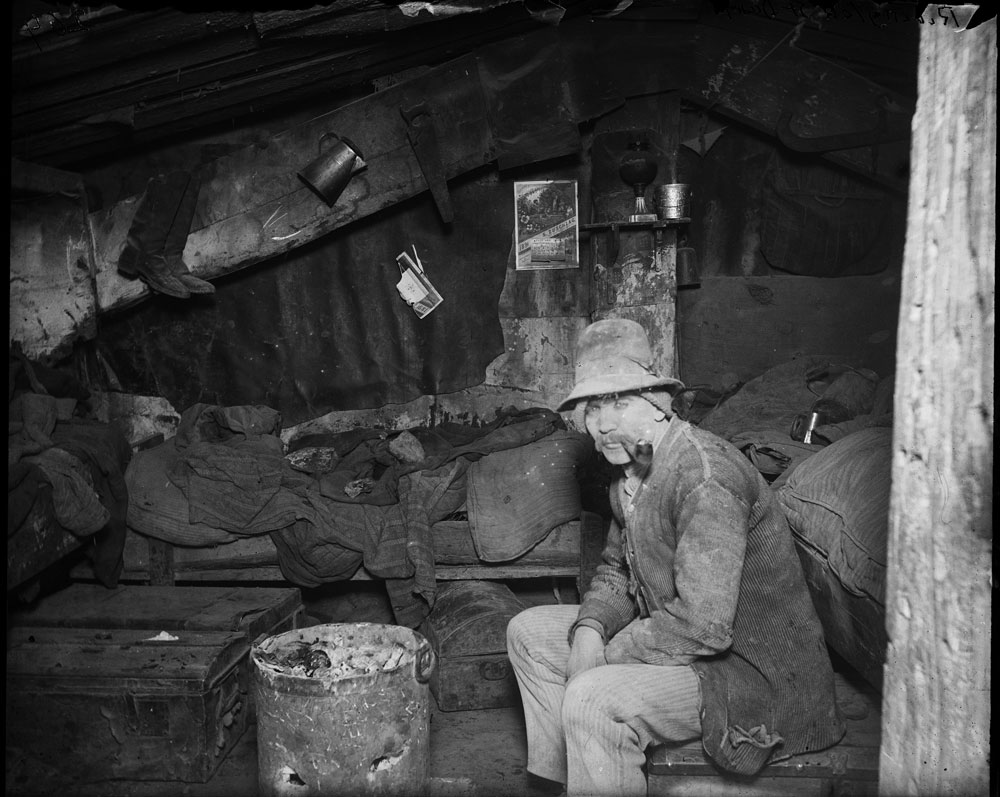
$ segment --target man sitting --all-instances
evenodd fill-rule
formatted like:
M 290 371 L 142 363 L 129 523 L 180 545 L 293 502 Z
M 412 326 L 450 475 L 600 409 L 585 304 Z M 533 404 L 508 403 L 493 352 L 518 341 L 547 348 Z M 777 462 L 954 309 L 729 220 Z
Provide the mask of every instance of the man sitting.
M 527 731 L 529 773 L 565 785 L 569 795 L 646 795 L 645 750 L 650 745 L 701 738 L 705 751 L 724 771 L 752 775 L 770 761 L 835 745 L 846 731 L 836 705 L 832 670 L 820 624 L 809 595 L 785 516 L 761 474 L 729 442 L 684 422 L 672 412 L 673 394 L 684 386 L 677 380 L 654 373 L 647 333 L 635 322 L 615 319 L 596 322 L 585 329 L 578 342 L 574 389 L 558 409 L 576 407 L 599 452 L 623 472 L 611 488 L 612 520 L 600 566 L 580 606 L 548 605 L 526 609 L 509 623 L 507 647 L 522 695 Z

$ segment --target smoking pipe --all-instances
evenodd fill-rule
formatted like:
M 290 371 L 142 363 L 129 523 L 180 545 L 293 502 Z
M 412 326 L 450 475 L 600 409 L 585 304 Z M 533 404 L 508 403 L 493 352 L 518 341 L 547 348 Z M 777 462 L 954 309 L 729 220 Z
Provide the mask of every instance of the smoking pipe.
M 637 464 L 644 470 L 651 464 L 653 453 L 652 441 L 645 439 L 640 439 L 636 444 L 635 451 L 633 457 Z

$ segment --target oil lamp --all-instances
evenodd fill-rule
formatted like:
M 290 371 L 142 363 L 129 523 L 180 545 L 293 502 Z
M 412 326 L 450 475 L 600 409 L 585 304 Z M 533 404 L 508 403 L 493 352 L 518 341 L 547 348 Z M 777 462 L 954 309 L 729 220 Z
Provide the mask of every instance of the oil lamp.
M 656 177 L 658 170 L 658 165 L 649 150 L 648 141 L 641 139 L 635 139 L 628 145 L 628 150 L 620 161 L 619 175 L 624 182 L 633 187 L 635 195 L 635 205 L 633 214 L 629 218 L 629 222 L 637 222 L 656 221 L 658 216 L 647 209 L 645 198 L 645 189 Z

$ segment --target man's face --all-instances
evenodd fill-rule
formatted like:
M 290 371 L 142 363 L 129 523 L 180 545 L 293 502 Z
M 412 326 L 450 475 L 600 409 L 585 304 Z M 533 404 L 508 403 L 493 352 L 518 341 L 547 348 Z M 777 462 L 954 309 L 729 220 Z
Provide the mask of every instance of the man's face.
M 623 395 L 594 397 L 587 401 L 584 418 L 587 431 L 594 440 L 596 449 L 612 464 L 625 465 L 633 459 L 636 443 L 642 439 L 653 441 L 656 423 L 664 418 L 663 413 L 646 400 L 634 394 Z

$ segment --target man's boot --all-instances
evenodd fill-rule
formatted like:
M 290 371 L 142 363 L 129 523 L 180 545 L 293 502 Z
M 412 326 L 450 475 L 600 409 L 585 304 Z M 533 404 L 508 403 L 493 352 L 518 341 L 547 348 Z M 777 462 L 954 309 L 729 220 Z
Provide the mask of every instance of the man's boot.
M 167 235 L 163 252 L 170 271 L 191 294 L 211 294 L 215 292 L 215 286 L 210 282 L 201 279 L 191 274 L 183 259 L 184 249 L 196 208 L 200 185 L 200 176 L 188 176 L 188 181 L 178 206 L 176 215 Z
M 127 237 L 127 243 L 119 258 L 117 268 L 121 273 L 131 276 L 140 276 L 152 290 L 177 298 L 188 298 L 191 292 L 173 273 L 163 254 L 167 235 L 174 221 L 178 207 L 189 178 L 186 173 L 175 173 L 164 178 L 158 177 L 149 181 L 145 195 L 141 199 Z

